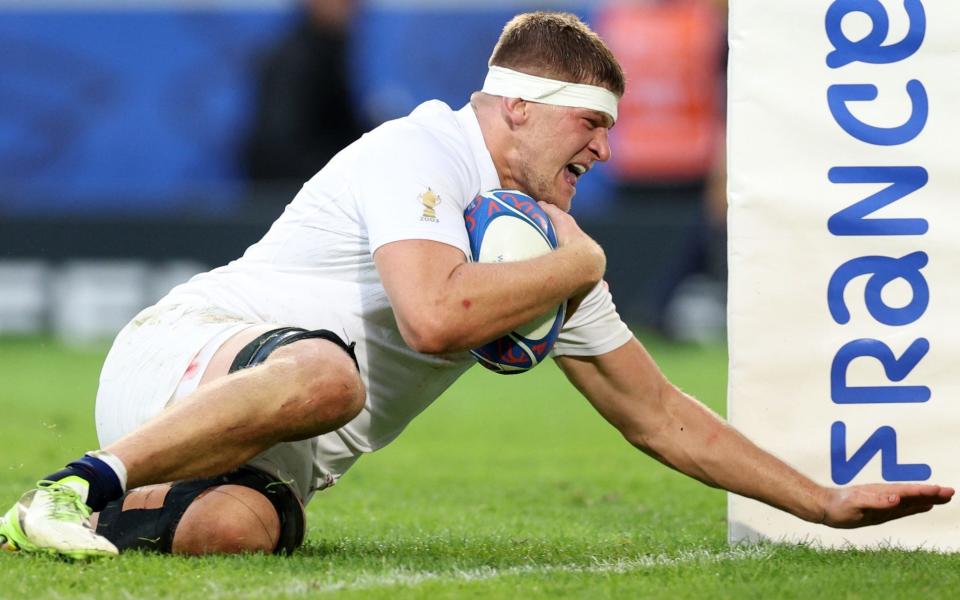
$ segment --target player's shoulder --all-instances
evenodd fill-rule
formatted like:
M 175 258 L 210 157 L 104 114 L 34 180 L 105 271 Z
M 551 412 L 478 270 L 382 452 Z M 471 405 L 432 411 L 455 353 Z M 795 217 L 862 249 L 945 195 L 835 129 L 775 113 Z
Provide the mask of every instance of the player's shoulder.
M 358 149 L 358 158 L 361 163 L 379 165 L 381 169 L 388 164 L 403 170 L 458 173 L 460 177 L 474 175 L 474 163 L 469 136 L 464 130 L 457 112 L 441 101 L 433 100 L 420 105 L 406 116 L 386 123 L 364 136 Z
M 425 150 L 435 148 L 457 152 L 467 152 L 468 144 L 457 117 L 457 113 L 446 104 L 437 100 L 431 100 L 418 105 L 409 115 L 386 123 L 372 132 L 369 140 L 373 150 L 386 150 L 393 146 Z

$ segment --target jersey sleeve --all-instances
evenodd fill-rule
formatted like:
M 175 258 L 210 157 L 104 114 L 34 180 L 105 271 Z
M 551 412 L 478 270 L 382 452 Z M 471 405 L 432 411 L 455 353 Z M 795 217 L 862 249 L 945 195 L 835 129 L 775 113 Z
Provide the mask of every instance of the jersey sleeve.
M 552 356 L 595 356 L 617 349 L 632 338 L 633 334 L 621 319 L 617 312 L 607 285 L 605 281 L 601 281 L 591 291 L 562 328 L 557 341 L 552 351 Z
M 359 211 L 363 217 L 367 232 L 371 254 L 383 245 L 396 241 L 412 239 L 432 240 L 454 246 L 470 257 L 469 243 L 463 213 L 466 205 L 472 198 L 476 179 L 463 155 L 463 150 L 454 143 L 413 130 L 403 142 L 378 144 L 377 151 L 365 159 L 368 175 L 359 175 Z M 402 132 L 393 136 L 403 138 Z

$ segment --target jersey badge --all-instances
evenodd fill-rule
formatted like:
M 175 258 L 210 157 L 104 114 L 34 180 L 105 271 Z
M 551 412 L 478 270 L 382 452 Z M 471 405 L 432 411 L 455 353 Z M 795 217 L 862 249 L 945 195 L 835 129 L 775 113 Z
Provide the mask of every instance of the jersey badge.
M 441 202 L 441 197 L 429 188 L 417 197 L 423 206 L 423 212 L 420 220 L 430 222 L 440 222 L 436 214 L 436 208 Z

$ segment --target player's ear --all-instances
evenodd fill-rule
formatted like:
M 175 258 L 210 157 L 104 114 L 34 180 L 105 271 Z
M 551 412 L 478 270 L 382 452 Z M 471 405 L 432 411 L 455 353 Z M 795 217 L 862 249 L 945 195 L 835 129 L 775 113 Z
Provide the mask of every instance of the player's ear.
M 528 118 L 528 103 L 522 99 L 518 98 L 501 97 L 500 107 L 502 116 L 511 129 L 525 123 Z

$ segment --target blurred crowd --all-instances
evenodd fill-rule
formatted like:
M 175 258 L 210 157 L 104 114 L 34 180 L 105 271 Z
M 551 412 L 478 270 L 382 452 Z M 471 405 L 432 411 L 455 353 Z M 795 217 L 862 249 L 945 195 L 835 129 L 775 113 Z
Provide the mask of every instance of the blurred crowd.
M 264 214 L 274 214 L 334 154 L 383 120 L 404 114 L 420 101 L 434 97 L 461 104 L 482 81 L 487 51 L 509 14 L 551 5 L 518 2 L 490 9 L 474 3 L 440 2 L 431 11 L 416 3 L 351 0 L 302 0 L 268 21 L 262 14 L 241 16 L 224 26 L 212 12 L 170 16 L 169 26 L 151 22 L 151 31 L 168 27 L 205 36 L 203 43 L 182 43 L 183 71 L 197 70 L 158 93 L 151 88 L 155 74 L 133 70 L 133 92 L 122 90 L 111 78 L 111 65 L 126 62 L 110 48 L 110 35 L 102 38 L 104 58 L 99 64 L 95 48 L 86 59 L 55 54 L 73 42 L 40 14 L 0 10 L 0 64 L 14 85 L 0 102 L 0 184 L 0 215 L 6 220 L 24 217 L 129 213 L 133 216 L 202 212 L 204 203 L 220 214 L 250 205 L 268 206 Z M 725 0 L 634 0 L 562 4 L 562 9 L 581 13 L 609 44 L 622 63 L 629 82 L 619 121 L 612 133 L 613 158 L 578 195 L 576 214 L 599 221 L 621 212 L 643 220 L 646 208 L 688 217 L 661 256 L 630 258 L 648 261 L 649 283 L 642 289 L 643 320 L 674 338 L 697 341 L 723 336 L 725 287 L 725 166 L 724 162 Z M 97 15 L 72 16 L 63 21 L 87 27 L 89 36 L 103 34 Z M 145 49 L 126 58 L 144 65 L 161 64 L 164 49 Z M 162 120 L 143 108 L 170 112 Z M 233 70 L 215 62 L 234 59 Z M 137 106 L 139 90 L 151 97 Z M 247 90 L 244 100 L 235 98 L 236 90 Z M 85 122 L 99 123 L 84 133 Z M 43 100 L 31 104 L 30 93 Z

